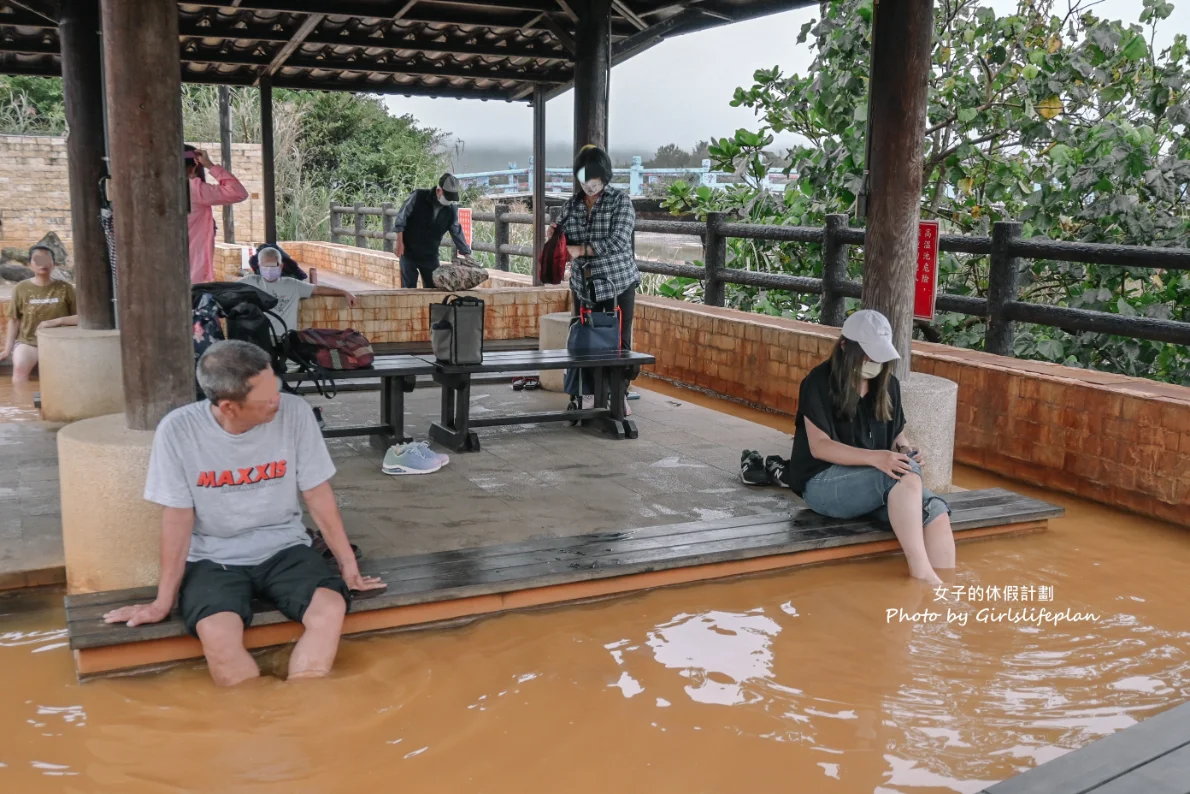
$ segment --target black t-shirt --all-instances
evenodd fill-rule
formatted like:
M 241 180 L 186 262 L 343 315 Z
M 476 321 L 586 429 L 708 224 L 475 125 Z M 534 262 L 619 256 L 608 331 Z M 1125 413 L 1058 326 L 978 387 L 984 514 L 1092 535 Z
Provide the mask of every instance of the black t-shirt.
M 875 416 L 875 390 L 870 389 L 858 404 L 855 415 L 850 421 L 835 414 L 830 389 L 831 361 L 827 360 L 810 371 L 801 384 L 794 442 L 790 464 L 790 483 L 793 491 L 801 496 L 807 481 L 833 464 L 814 458 L 811 452 L 805 424 L 807 418 L 833 440 L 858 448 L 876 450 L 892 450 L 894 441 L 904 428 L 905 422 L 899 382 L 895 376 L 890 377 L 890 393 L 893 411 L 893 421 L 881 422 Z

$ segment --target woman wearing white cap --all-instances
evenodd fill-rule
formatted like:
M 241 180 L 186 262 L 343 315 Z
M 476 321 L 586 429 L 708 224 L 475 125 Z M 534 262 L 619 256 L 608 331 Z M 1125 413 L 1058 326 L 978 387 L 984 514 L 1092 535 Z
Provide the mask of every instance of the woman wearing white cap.
M 788 474 L 791 488 L 817 513 L 844 520 L 869 514 L 892 526 L 908 562 L 911 576 L 935 584 L 942 581 L 935 570 L 955 567 L 955 550 L 947 503 L 922 485 L 922 454 L 907 441 L 899 381 L 892 373 L 894 361 L 900 358 L 892 342 L 892 330 L 886 318 L 877 311 L 859 310 L 848 317 L 831 358 L 813 369 L 801 383 L 794 444 Z

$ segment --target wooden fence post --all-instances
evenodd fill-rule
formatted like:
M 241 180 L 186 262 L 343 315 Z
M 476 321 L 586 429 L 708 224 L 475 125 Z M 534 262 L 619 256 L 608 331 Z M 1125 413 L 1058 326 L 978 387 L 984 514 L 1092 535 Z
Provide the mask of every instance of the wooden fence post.
M 362 233 L 365 227 L 365 217 L 361 211 L 363 205 L 360 203 L 354 203 L 354 216 L 355 222 L 354 226 L 355 232 L 355 241 L 354 243 L 356 247 L 366 247 L 367 243 Z
M 712 212 L 707 214 L 707 228 L 705 242 L 705 267 L 704 304 L 712 306 L 725 306 L 725 285 L 719 276 L 719 272 L 726 267 L 726 237 L 722 236 L 719 231 L 726 218 L 725 212 Z
M 495 206 L 494 236 L 496 252 L 495 257 L 496 268 L 502 271 L 510 271 L 510 258 L 508 254 L 501 252 L 501 247 L 510 244 L 510 232 L 509 225 L 504 216 L 508 211 L 508 204 L 498 202 Z
M 1018 276 L 1022 260 L 1011 255 L 1008 250 L 1010 242 L 1021 237 L 1022 223 L 1007 221 L 993 223 L 992 236 L 992 249 L 990 260 L 988 294 L 988 320 L 985 335 L 985 348 L 987 352 L 1010 357 L 1014 355 L 1014 325 L 1005 315 L 1004 308 L 1007 303 L 1017 299 Z
M 838 239 L 838 232 L 848 227 L 849 219 L 846 214 L 828 214 L 825 219 L 823 247 L 823 291 L 820 303 L 820 324 L 838 327 L 842 325 L 845 319 L 845 299 L 838 288 L 847 278 L 849 246 Z
M 382 228 L 385 235 L 383 242 L 383 251 L 390 253 L 395 253 L 395 241 L 388 238 L 388 236 L 393 230 L 394 217 L 389 215 L 389 211 L 393 209 L 393 203 L 386 202 L 381 204 L 382 212 Z
M 329 219 L 328 224 L 329 238 L 332 243 L 338 243 L 340 236 L 336 234 L 334 230 L 339 227 L 340 221 L 339 213 L 335 209 L 335 202 L 332 197 L 329 204 Z

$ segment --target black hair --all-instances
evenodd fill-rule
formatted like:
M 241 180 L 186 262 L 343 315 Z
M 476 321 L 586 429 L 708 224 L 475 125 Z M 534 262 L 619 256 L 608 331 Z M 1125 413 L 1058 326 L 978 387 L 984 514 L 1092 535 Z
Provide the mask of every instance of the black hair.
M 48 245 L 40 244 L 36 244 L 27 249 L 31 260 L 33 252 L 39 250 L 43 250 L 49 253 L 52 261 L 55 265 L 58 265 L 55 252 Z
M 610 158 L 604 150 L 594 145 L 587 145 L 582 148 L 575 159 L 573 170 L 576 178 L 580 170 L 585 169 L 585 179 L 601 178 L 606 186 L 612 182 L 613 174 L 613 166 Z

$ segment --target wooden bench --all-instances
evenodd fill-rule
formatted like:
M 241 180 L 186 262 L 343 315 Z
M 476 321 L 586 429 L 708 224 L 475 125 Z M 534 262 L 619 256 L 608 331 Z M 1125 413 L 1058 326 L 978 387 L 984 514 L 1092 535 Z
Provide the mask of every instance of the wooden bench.
M 432 354 L 431 343 L 427 340 L 414 342 L 372 343 L 376 357 L 403 356 L 425 357 Z M 535 336 L 516 339 L 493 339 L 484 341 L 484 350 L 492 352 L 519 351 L 538 350 L 539 340 Z M 336 377 L 336 392 L 350 392 L 379 391 L 381 387 L 381 379 L 373 375 L 355 377 L 346 380 Z M 293 389 L 300 395 L 318 394 L 318 387 L 312 384 L 300 383 Z M 416 382 L 417 387 L 434 385 L 429 375 L 423 375 Z M 494 382 L 498 376 L 491 376 L 487 380 Z M 481 382 L 482 378 L 477 378 L 472 382 Z
M 433 379 L 443 388 L 441 420 L 430 427 L 430 438 L 456 452 L 478 451 L 481 445 L 474 429 L 504 425 L 567 421 L 581 422 L 613 437 L 634 439 L 638 436 L 635 423 L 626 417 L 622 400 L 608 400 L 608 394 L 624 395 L 629 371 L 633 368 L 655 363 L 654 356 L 633 351 L 593 354 L 573 354 L 565 350 L 485 353 L 482 363 L 471 365 L 439 365 Z M 565 369 L 572 368 L 592 370 L 596 409 L 511 415 L 474 419 L 470 417 L 470 389 L 474 375 L 497 372 L 504 373 Z
M 1157 715 L 986 789 L 982 794 L 1187 794 L 1190 790 L 1190 703 L 1183 703 Z
M 335 371 L 332 376 L 336 382 L 369 379 L 378 379 L 380 384 L 380 424 L 376 425 L 332 428 L 325 428 L 322 433 L 325 438 L 369 436 L 371 445 L 376 449 L 385 450 L 394 444 L 409 441 L 404 430 L 404 395 L 414 390 L 418 375 L 430 375 L 436 372 L 436 365 L 423 359 L 411 356 L 380 356 L 375 359 L 370 369 Z M 315 377 L 307 373 L 287 373 L 281 377 L 287 384 L 298 384 L 311 381 Z
M 528 607 L 616 595 L 652 588 L 900 551 L 892 532 L 867 520 L 830 520 L 801 507 L 790 512 L 532 540 L 468 549 L 362 561 L 362 573 L 382 577 L 389 589 L 354 603 L 344 626 L 347 634 L 434 623 Z M 65 603 L 70 641 L 80 678 L 201 656 L 201 648 L 175 615 L 160 624 L 135 627 L 104 624 L 102 615 L 113 608 L 153 599 L 155 587 L 68 596 Z M 1049 519 L 1063 515 L 1063 508 L 1000 489 L 956 493 L 948 497 L 953 511 L 952 522 L 958 540 L 1042 530 Z M 254 623 L 244 634 L 247 646 L 257 648 L 290 642 L 301 634 L 301 626 L 287 621 L 267 603 L 256 603 Z

